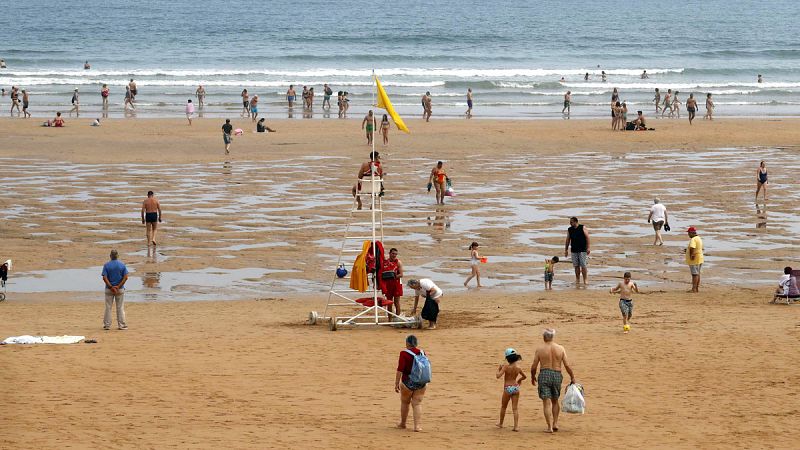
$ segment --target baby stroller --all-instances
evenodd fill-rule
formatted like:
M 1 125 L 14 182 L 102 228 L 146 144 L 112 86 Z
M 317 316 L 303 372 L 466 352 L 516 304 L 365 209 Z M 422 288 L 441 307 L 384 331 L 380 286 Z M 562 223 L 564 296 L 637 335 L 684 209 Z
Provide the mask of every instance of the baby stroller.
M 12 263 L 11 260 L 8 260 L 0 266 L 0 290 L 3 290 L 0 293 L 0 303 L 6 299 L 6 284 L 8 276 L 8 272 L 10 271 Z

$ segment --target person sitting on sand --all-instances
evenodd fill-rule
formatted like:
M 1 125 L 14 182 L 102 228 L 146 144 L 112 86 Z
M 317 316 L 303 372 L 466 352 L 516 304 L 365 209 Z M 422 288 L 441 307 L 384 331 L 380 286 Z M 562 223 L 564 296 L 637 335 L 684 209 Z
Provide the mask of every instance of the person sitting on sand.
M 265 118 L 260 118 L 256 125 L 256 131 L 260 133 L 265 132 L 276 132 L 276 130 L 269 127 L 265 124 Z
M 55 117 L 52 121 L 48 121 L 45 126 L 60 127 L 64 127 L 65 123 L 64 118 L 63 120 L 61 112 L 57 112 Z
M 800 291 L 797 285 L 796 277 L 792 276 L 793 269 L 788 266 L 784 268 L 784 274 L 779 281 L 778 287 L 776 289 L 772 302 L 774 303 L 780 300 L 787 300 L 800 298 Z
M 646 123 L 645 119 L 641 110 L 637 111 L 637 118 L 632 122 L 635 126 L 635 130 L 639 131 L 643 131 L 647 130 Z
M 508 404 L 511 400 L 514 419 L 514 426 L 512 431 L 518 431 L 519 418 L 518 405 L 521 384 L 527 377 L 522 369 L 516 364 L 523 358 L 512 348 L 505 349 L 505 358 L 509 364 L 500 364 L 496 376 L 497 380 L 502 376 L 504 379 L 504 388 L 501 400 L 500 418 L 497 427 L 502 428 Z
M 543 409 L 547 425 L 547 433 L 559 431 L 558 422 L 560 410 L 559 399 L 563 377 L 561 371 L 563 365 L 570 377 L 570 385 L 576 382 L 573 371 L 568 362 L 565 350 L 562 346 L 553 342 L 556 331 L 552 329 L 545 329 L 543 333 L 544 344 L 537 348 L 531 370 L 531 383 L 536 387 L 537 379 L 537 366 L 542 365 L 538 380 L 538 394 L 543 403 Z
M 412 335 L 408 335 L 405 342 L 406 348 L 400 352 L 396 373 L 395 386 L 395 392 L 401 394 L 401 419 L 397 426 L 400 429 L 405 429 L 409 411 L 409 409 L 413 409 L 414 432 L 422 431 L 421 426 L 421 405 L 426 389 L 427 383 L 423 384 L 413 382 L 410 376 L 417 356 L 421 354 L 425 355 L 421 349 L 417 348 L 418 344 L 417 336 Z
M 95 127 L 99 127 L 101 125 L 100 120 L 100 118 L 96 118 L 96 119 L 92 121 L 91 126 Z

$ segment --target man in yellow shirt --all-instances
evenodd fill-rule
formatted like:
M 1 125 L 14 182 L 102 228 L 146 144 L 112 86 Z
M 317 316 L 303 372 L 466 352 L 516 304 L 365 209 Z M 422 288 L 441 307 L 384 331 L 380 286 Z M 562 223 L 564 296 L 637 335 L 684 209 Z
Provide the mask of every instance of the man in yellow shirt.
M 697 234 L 696 227 L 689 227 L 687 231 L 690 241 L 685 253 L 685 260 L 687 265 L 689 266 L 692 277 L 692 286 L 691 293 L 699 293 L 700 275 L 704 260 L 703 253 L 703 244 L 701 239 Z

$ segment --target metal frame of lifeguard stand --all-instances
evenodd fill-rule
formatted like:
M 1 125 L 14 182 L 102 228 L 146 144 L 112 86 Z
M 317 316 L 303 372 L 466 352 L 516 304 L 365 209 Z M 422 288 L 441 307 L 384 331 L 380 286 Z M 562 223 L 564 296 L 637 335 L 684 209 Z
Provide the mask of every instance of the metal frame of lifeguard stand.
M 314 311 L 309 312 L 309 323 L 313 325 L 321 321 L 328 321 L 331 331 L 343 326 L 376 326 L 385 325 L 407 327 L 419 326 L 421 322 L 419 318 L 400 316 L 380 304 L 379 297 L 383 298 L 379 291 L 380 280 L 377 276 L 378 270 L 368 273 L 368 282 L 371 281 L 372 306 L 365 306 L 349 296 L 356 296 L 363 293 L 348 287 L 343 289 L 336 289 L 337 282 L 349 280 L 352 275 L 341 278 L 334 274 L 328 294 L 328 300 L 324 311 L 321 315 Z M 376 161 L 371 157 L 370 177 L 357 179 L 357 187 L 336 265 L 338 268 L 341 264 L 345 253 L 361 253 L 364 240 L 371 240 L 372 254 L 376 257 L 375 261 L 376 269 L 383 261 L 377 258 L 377 242 L 384 244 L 383 219 L 383 198 L 382 194 L 383 178 L 377 175 L 374 164 Z M 357 308 L 354 315 L 350 309 L 345 315 L 329 315 L 329 311 L 342 307 Z M 369 227 L 370 235 L 350 235 L 351 227 Z M 370 221 L 364 222 L 354 221 L 356 214 L 369 213 Z M 346 248 L 349 240 L 363 243 L 355 249 Z M 369 195 L 369 209 L 364 209 L 363 195 Z M 375 155 L 375 141 L 373 135 L 371 155 Z M 362 209 L 356 209 L 360 195 L 362 199 Z M 377 89 L 377 81 L 373 70 L 373 80 Z M 373 104 L 375 104 L 375 99 L 373 90 Z

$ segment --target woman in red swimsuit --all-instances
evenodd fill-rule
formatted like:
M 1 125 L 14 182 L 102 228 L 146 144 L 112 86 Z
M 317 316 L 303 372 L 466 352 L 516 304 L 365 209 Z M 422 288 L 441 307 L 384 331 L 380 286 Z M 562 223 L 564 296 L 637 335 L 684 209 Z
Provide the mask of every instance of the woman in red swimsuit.
M 436 200 L 437 204 L 444 204 L 444 200 L 446 189 L 446 182 L 447 176 L 446 172 L 443 168 L 443 161 L 438 161 L 437 165 L 432 170 L 429 179 L 429 184 L 428 191 L 430 191 L 431 184 L 435 187 L 436 193 Z
M 387 300 L 392 300 L 394 305 L 395 314 L 400 315 L 401 311 L 400 300 L 403 294 L 403 287 L 401 279 L 403 275 L 403 268 L 402 263 L 397 257 L 399 251 L 395 248 L 391 248 L 389 252 L 389 258 L 383 261 L 382 272 L 380 283 L 381 290 Z

